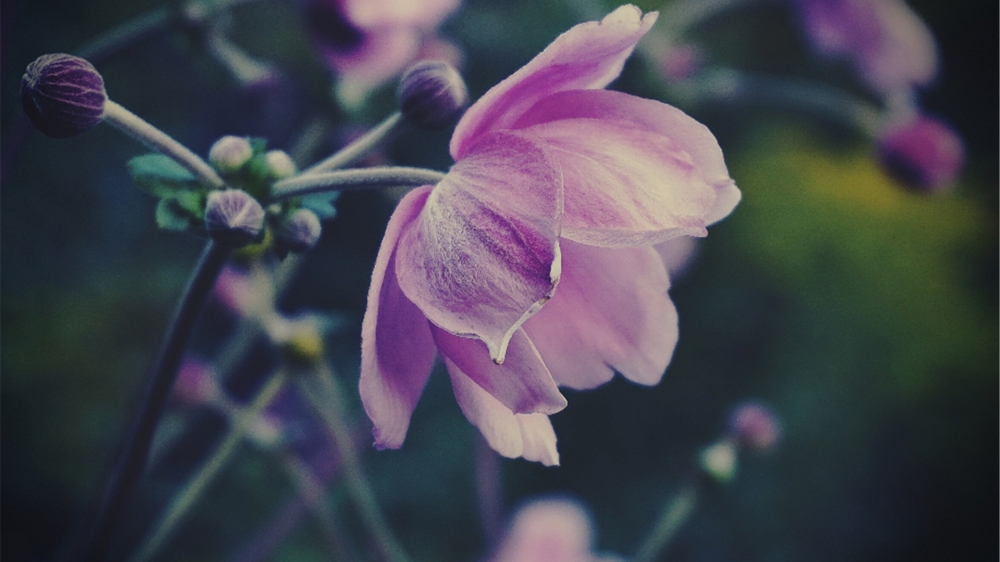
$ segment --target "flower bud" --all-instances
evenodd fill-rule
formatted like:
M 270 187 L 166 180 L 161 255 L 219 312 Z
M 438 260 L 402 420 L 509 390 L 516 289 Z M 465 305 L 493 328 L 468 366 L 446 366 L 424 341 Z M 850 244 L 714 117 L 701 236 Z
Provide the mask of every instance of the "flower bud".
M 102 77 L 91 63 L 81 58 L 66 54 L 45 54 L 29 64 L 22 78 L 21 97 L 23 108 L 34 126 L 46 135 L 55 138 L 69 138 L 85 132 L 100 122 L 104 115 L 104 108 L 107 97 Z
M 285 219 L 279 228 L 277 234 L 278 238 L 290 252 L 303 252 L 313 247 L 318 240 L 322 229 L 320 220 L 314 212 L 308 209 L 302 208 L 294 211 Z
M 741 449 L 747 449 L 757 452 L 765 452 L 773 448 L 779 440 L 781 435 L 780 423 L 772 411 L 762 404 L 754 402 L 747 402 L 737 407 L 732 413 L 729 420 L 729 433 L 732 438 Z
M 182 403 L 188 406 L 197 406 L 216 403 L 223 397 L 224 393 L 214 374 L 209 366 L 199 361 L 190 359 L 184 361 L 178 372 L 173 391 L 175 397 Z
M 254 445 L 264 450 L 269 450 L 273 449 L 281 444 L 285 437 L 285 433 L 281 419 L 267 413 L 262 413 L 253 420 L 247 429 L 247 436 Z
M 228 174 L 235 173 L 253 157 L 253 148 L 247 138 L 228 135 L 222 137 L 214 143 L 209 152 L 209 161 L 220 174 Z
M 205 222 L 206 228 L 213 239 L 237 247 L 243 247 L 258 238 L 264 226 L 265 213 L 263 208 L 254 198 L 244 191 L 235 189 L 227 189 L 220 191 L 213 191 L 209 194 L 206 205 Z
M 726 483 L 732 480 L 736 475 L 738 459 L 735 445 L 730 440 L 722 440 L 704 449 L 701 454 L 700 459 L 700 466 L 705 473 L 719 483 Z
M 955 131 L 943 122 L 927 116 L 918 116 L 902 124 L 888 127 L 878 136 L 878 153 L 883 166 L 895 177 L 915 189 L 926 192 L 935 192 L 945 190 L 955 181 L 964 163 L 964 150 L 962 141 Z
M 272 178 L 280 180 L 293 176 L 297 171 L 296 166 L 288 154 L 280 150 L 272 150 L 267 152 L 264 156 L 268 169 Z
M 406 71 L 401 81 L 398 92 L 400 110 L 409 121 L 418 127 L 426 129 L 441 129 L 449 125 L 464 109 L 469 99 L 467 88 L 459 72 L 452 66 L 442 61 L 429 60 L 416 63 Z

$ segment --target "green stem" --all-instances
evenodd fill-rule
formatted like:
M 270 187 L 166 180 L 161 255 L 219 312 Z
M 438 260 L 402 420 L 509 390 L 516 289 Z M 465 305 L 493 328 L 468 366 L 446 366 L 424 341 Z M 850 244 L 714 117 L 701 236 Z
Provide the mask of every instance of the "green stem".
M 224 438 L 213 454 L 202 466 L 194 476 L 174 498 L 167 509 L 134 555 L 130 558 L 130 562 L 145 562 L 155 553 L 226 464 L 246 435 L 253 422 L 274 399 L 287 381 L 287 374 L 282 370 L 278 370 L 266 383 L 247 408 L 239 409 L 232 413 L 230 426 Z
M 187 169 L 203 183 L 213 188 L 221 188 L 225 186 L 224 180 L 203 160 L 189 149 L 166 134 L 115 102 L 107 100 L 105 104 L 104 120 L 118 129 L 138 140 L 149 147 L 162 153 L 172 158 Z
M 679 492 L 665 507 L 653 529 L 643 542 L 631 562 L 653 562 L 669 543 L 691 514 L 696 506 L 698 498 L 698 488 L 694 485 L 688 485 Z
M 436 184 L 446 177 L 444 173 L 422 168 L 386 166 L 335 171 L 322 173 L 301 174 L 295 177 L 280 181 L 274 184 L 270 203 L 317 193 L 332 192 L 355 188 L 378 188 L 392 186 L 415 186 Z
M 286 472 L 292 480 L 300 497 L 312 514 L 318 524 L 335 560 L 347 561 L 356 558 L 348 547 L 349 541 L 341 530 L 336 515 L 327 500 L 325 486 L 305 462 L 291 451 L 286 451 L 282 456 L 282 462 Z
M 86 562 L 97 562 L 106 560 L 114 531 L 127 503 L 143 473 L 156 427 L 165 409 L 183 353 L 197 319 L 230 252 L 230 247 L 211 241 L 206 247 L 188 285 L 165 337 L 154 368 L 149 377 L 149 385 L 120 450 L 121 455 L 106 484 L 106 490 L 94 519 L 95 523 L 81 556 Z
M 503 524 L 503 505 L 501 485 L 501 467 L 498 453 L 492 449 L 480 433 L 476 442 L 475 459 L 477 494 L 477 503 L 481 525 L 488 550 L 492 550 L 498 542 L 501 536 Z
M 381 123 L 364 135 L 324 160 L 303 171 L 299 176 L 322 173 L 345 167 L 362 157 L 390 135 L 402 121 L 401 113 L 397 111 L 389 116 Z
M 362 471 L 358 455 L 351 440 L 350 429 L 341 414 L 344 408 L 343 394 L 328 365 L 320 363 L 298 378 L 304 395 L 325 424 L 334 447 L 342 463 L 344 480 L 350 495 L 356 504 L 363 520 L 383 558 L 387 562 L 408 562 L 409 558 L 393 534 L 379 506 L 370 484 Z

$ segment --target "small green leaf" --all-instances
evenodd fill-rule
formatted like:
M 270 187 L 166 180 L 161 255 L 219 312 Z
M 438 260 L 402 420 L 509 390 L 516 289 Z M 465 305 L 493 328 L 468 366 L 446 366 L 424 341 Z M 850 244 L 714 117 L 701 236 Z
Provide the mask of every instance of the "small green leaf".
M 336 210 L 334 203 L 337 199 L 340 193 L 319 193 L 301 197 L 301 206 L 314 212 L 322 220 L 330 219 L 336 216 Z
M 204 219 L 204 197 L 199 193 L 191 191 L 181 191 L 173 196 L 162 199 L 156 210 L 156 220 L 159 227 L 164 229 L 178 231 L 188 231 L 201 225 Z
M 189 171 L 171 158 L 161 154 L 148 154 L 133 158 L 127 164 L 131 177 L 136 184 L 147 191 L 159 197 L 169 197 L 182 190 L 190 190 L 199 187 L 199 183 Z

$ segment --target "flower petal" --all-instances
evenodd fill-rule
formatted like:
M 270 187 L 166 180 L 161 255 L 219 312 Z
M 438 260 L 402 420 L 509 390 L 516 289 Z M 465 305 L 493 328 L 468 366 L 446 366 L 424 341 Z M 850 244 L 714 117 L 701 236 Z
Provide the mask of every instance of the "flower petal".
M 432 370 L 436 352 L 428 321 L 416 306 L 405 297 L 398 284 L 395 272 L 395 248 L 400 235 L 416 218 L 431 191 L 430 185 L 412 191 L 403 198 L 391 217 L 376 260 L 362 328 L 362 342 L 360 392 L 364 407 L 374 426 L 375 445 L 380 448 L 398 448 L 402 445 L 412 413 Z
M 619 92 L 602 90 L 576 90 L 556 93 L 540 102 L 517 121 L 513 128 L 522 129 L 542 123 L 566 119 L 588 118 L 627 122 L 672 139 L 690 156 L 702 179 L 715 188 L 717 196 L 712 209 L 705 218 L 709 225 L 726 217 L 740 200 L 740 193 L 728 172 L 721 149 L 714 136 L 709 129 L 677 108 L 654 100 L 645 99 Z
M 502 456 L 510 458 L 523 457 L 527 460 L 540 462 L 547 466 L 558 465 L 558 456 L 555 434 L 547 417 L 543 414 L 515 414 L 502 404 L 468 376 L 454 363 L 445 356 L 444 361 L 452 382 L 453 391 L 461 410 L 468 420 L 479 430 L 490 446 Z
M 608 249 L 563 241 L 564 263 L 563 278 L 556 294 L 541 312 L 525 323 L 524 328 L 559 385 L 588 390 L 612 379 L 614 369 L 638 384 L 653 385 L 659 381 L 670 360 L 678 338 L 676 310 L 667 293 L 669 281 L 662 261 L 653 247 Z
M 560 268 L 558 233 L 562 210 L 562 183 L 558 168 L 540 143 L 521 133 L 502 132 L 484 136 L 431 193 L 418 219 L 400 240 L 397 256 L 397 275 L 403 291 L 433 323 L 454 334 L 478 338 L 486 343 L 491 357 L 500 364 L 504 359 L 507 345 L 515 330 L 550 298 L 558 281 Z
M 561 120 L 535 125 L 525 131 L 545 140 L 553 156 L 562 166 L 565 205 L 561 237 L 593 245 L 614 247 L 652 245 L 680 235 L 705 236 L 706 215 L 711 212 L 716 196 L 715 190 L 705 182 L 689 154 L 673 139 L 625 121 L 586 118 Z
M 461 0 L 344 0 L 344 10 L 353 24 L 363 29 L 371 29 L 382 26 L 393 26 L 414 28 L 431 31 L 439 25 L 444 19 L 458 8 Z
M 625 62 L 642 36 L 652 27 L 657 17 L 656 11 L 643 16 L 637 7 L 625 4 L 606 16 L 601 22 L 588 22 L 577 25 L 564 33 L 526 65 L 492 88 L 470 107 L 457 125 L 450 144 L 451 155 L 456 161 L 463 157 L 476 139 L 490 131 L 506 129 L 534 104 L 548 95 L 565 90 L 603 88 L 619 75 Z
M 566 407 L 566 402 L 537 350 L 523 330 L 517 330 L 512 338 L 506 363 L 499 365 L 490 361 L 484 344 L 479 340 L 455 336 L 442 329 L 431 326 L 434 340 L 443 357 L 455 364 L 459 369 L 513 413 L 537 413 L 552 414 Z

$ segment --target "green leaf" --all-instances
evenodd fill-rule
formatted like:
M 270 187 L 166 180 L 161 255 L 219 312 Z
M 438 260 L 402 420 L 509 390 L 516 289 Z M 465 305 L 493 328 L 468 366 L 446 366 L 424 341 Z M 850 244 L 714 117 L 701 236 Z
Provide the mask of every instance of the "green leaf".
M 336 216 L 336 209 L 333 203 L 338 199 L 339 193 L 336 192 L 332 193 L 319 193 L 301 197 L 301 206 L 314 212 L 322 220 L 330 219 Z
M 156 210 L 156 220 L 159 227 L 164 229 L 178 231 L 188 231 L 201 226 L 204 219 L 204 197 L 200 193 L 189 191 L 184 191 L 161 200 Z
M 199 188 L 200 184 L 188 170 L 172 159 L 162 154 L 148 154 L 133 158 L 127 164 L 131 177 L 137 185 L 156 196 L 163 197 L 171 196 L 180 191 L 186 191 Z

